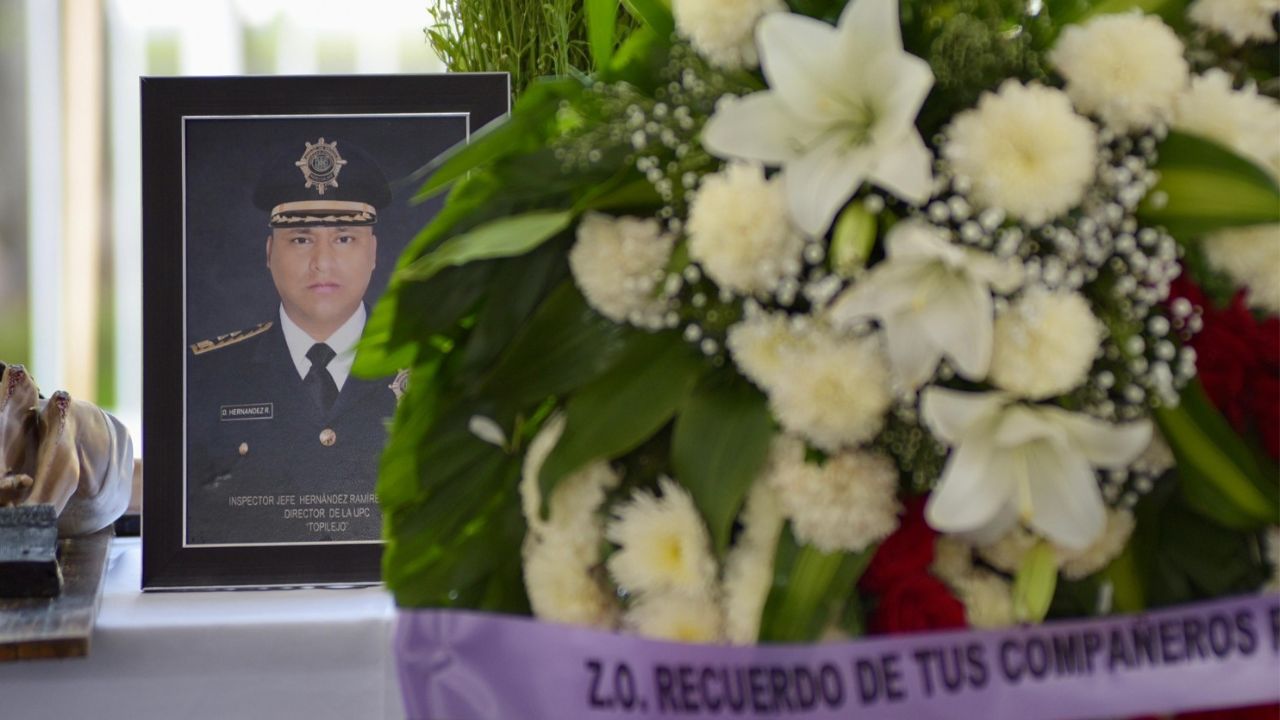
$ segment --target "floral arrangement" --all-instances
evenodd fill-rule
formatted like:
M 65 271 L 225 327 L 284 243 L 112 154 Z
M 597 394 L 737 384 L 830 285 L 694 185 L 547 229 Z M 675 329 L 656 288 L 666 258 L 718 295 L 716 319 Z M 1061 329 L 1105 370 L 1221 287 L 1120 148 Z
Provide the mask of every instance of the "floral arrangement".
M 615 0 L 584 2 L 588 44 L 597 72 L 541 79 L 521 94 L 511 116 L 437 162 L 422 194 L 450 192 L 441 213 L 411 244 L 369 322 L 356 371 L 378 376 L 410 366 L 410 387 L 397 415 L 378 484 L 385 520 L 384 578 L 403 607 L 473 607 L 661 638 L 710 643 L 792 642 L 942 627 L 986 627 L 1136 609 L 1276 587 L 1280 413 L 1280 113 L 1275 0 L 1113 1 L 905 0 L 629 0 L 623 24 Z

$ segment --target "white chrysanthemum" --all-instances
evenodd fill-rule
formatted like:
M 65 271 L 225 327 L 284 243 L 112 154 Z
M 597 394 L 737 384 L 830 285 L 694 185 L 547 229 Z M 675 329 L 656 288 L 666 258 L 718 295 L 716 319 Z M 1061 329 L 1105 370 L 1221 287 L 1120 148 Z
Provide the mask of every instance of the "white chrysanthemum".
M 1015 574 L 1020 568 L 1025 557 L 1039 542 L 1040 538 L 1022 525 L 1016 524 L 995 542 L 976 547 L 978 555 L 991 566 L 1006 573 Z
M 605 499 L 607 490 L 618 485 L 619 477 L 606 462 L 597 462 L 562 480 L 553 491 L 549 503 L 549 518 L 544 521 L 540 514 L 541 497 L 537 477 L 544 462 L 563 432 L 565 417 L 558 414 L 550 418 L 531 443 L 524 462 L 519 490 L 528 528 L 523 547 L 523 568 L 526 590 L 535 616 L 546 620 L 604 628 L 614 628 L 618 610 L 615 597 L 596 574 L 604 532 L 603 520 L 597 512 Z
M 1266 559 L 1271 568 L 1271 577 L 1261 590 L 1265 592 L 1280 592 L 1280 526 L 1271 526 L 1265 531 L 1264 540 Z
M 1280 178 L 1280 102 L 1258 93 L 1256 87 L 1251 84 L 1239 90 L 1233 88 L 1233 78 L 1223 70 L 1214 68 L 1192 79 L 1189 89 L 1176 100 L 1173 124 L 1175 128 L 1214 140 L 1268 170 L 1275 177 Z
M 982 629 L 1006 627 L 1016 623 L 1012 594 L 1012 584 L 999 575 L 988 571 L 976 570 L 961 578 L 953 587 L 957 597 L 965 607 L 966 619 L 970 627 Z
M 742 530 L 725 560 L 723 587 L 724 625 L 726 639 L 733 644 L 748 645 L 757 642 L 763 609 L 772 584 L 774 552 L 784 521 L 778 498 L 767 482 L 756 481 L 749 493 L 741 516 Z
M 1030 291 L 998 315 L 996 320 L 990 379 L 1000 387 L 1030 399 L 1043 399 L 1064 393 L 1084 383 L 1105 331 L 1082 296 L 1072 292 Z
M 726 343 L 739 369 L 758 386 L 767 391 L 775 385 L 779 377 L 792 371 L 792 358 L 811 354 L 813 333 L 809 332 L 807 322 L 795 323 L 782 313 L 756 312 L 729 329 Z
M 783 446 L 778 454 L 792 457 L 792 462 L 770 463 L 768 481 L 775 491 L 797 539 L 824 552 L 845 551 L 859 552 L 897 529 L 900 507 L 896 499 L 897 471 L 891 460 L 880 453 L 853 451 L 833 455 L 821 466 L 805 463 L 802 457 L 794 463 L 793 440 L 782 440 Z
M 525 537 L 523 570 L 526 590 L 534 616 L 545 620 L 608 629 L 615 627 L 619 609 L 614 595 L 605 587 L 593 570 L 598 563 L 599 532 L 593 542 L 589 538 L 554 530 Z
M 608 569 L 619 586 L 632 593 L 656 593 L 672 591 L 692 595 L 711 595 L 718 570 L 710 551 L 709 533 L 688 491 L 668 478 L 661 478 L 661 498 L 647 491 L 637 491 L 629 501 L 615 509 L 613 519 L 607 524 L 606 537 L 620 548 L 608 559 Z
M 538 479 L 542 466 L 560 438 L 565 425 L 565 416 L 558 413 L 550 417 L 529 445 L 522 468 L 522 475 L 519 487 L 523 512 L 531 533 L 537 533 L 550 526 L 580 530 L 599 525 L 596 512 L 604 500 L 607 491 L 617 486 L 620 478 L 607 462 L 601 461 L 590 464 L 561 481 L 553 492 L 548 505 L 549 520 L 543 521 L 541 514 L 541 495 Z
M 1002 209 L 1015 217 L 1036 224 L 1050 220 L 1077 205 L 1094 177 L 1096 154 L 1096 135 L 1093 124 L 1073 111 L 1069 98 L 1061 91 L 1036 84 L 1024 85 L 1009 79 L 1000 86 L 998 93 L 984 93 L 976 108 L 958 114 L 947 129 L 943 152 L 957 174 L 971 182 L 971 198 L 980 205 Z
M 1135 527 L 1135 519 L 1129 511 L 1121 509 L 1110 509 L 1107 513 L 1106 527 L 1102 535 L 1089 546 L 1082 550 L 1074 551 L 1061 547 L 1056 547 L 1062 575 L 1068 579 L 1077 580 L 1088 576 L 1104 568 L 1124 550 Z
M 689 39 L 694 48 L 712 64 L 726 69 L 753 68 L 759 63 L 754 37 L 754 30 L 758 20 L 766 14 L 785 10 L 787 6 L 780 0 L 674 0 L 671 4 L 677 31 Z
M 557 444 L 565 426 L 566 418 L 562 413 L 554 413 L 545 423 L 529 444 L 522 466 L 522 474 L 519 489 L 523 513 L 527 524 L 532 531 L 544 526 L 541 514 L 542 499 L 538 477 L 547 458 Z
M 1067 82 L 1065 91 L 1079 111 L 1097 115 L 1108 125 L 1122 132 L 1150 128 L 1169 119 L 1175 98 L 1188 82 L 1189 68 L 1183 57 L 1184 47 L 1174 31 L 1157 17 L 1134 13 L 1098 16 L 1080 25 L 1066 27 L 1049 56 L 1050 60 Z
M 1280 0 L 1196 0 L 1189 8 L 1188 15 L 1192 21 L 1199 25 L 1221 32 L 1227 36 L 1238 46 L 1252 40 L 1270 42 L 1276 40 L 1277 35 L 1273 25 L 1273 19 L 1280 10 Z
M 765 387 L 773 413 L 786 430 L 801 435 L 813 445 L 828 452 L 836 452 L 843 447 L 858 445 L 872 439 L 882 427 L 885 414 L 892 400 L 889 370 L 879 338 L 875 336 L 859 338 L 839 334 L 824 325 L 813 325 L 806 331 L 805 353 L 791 352 L 786 353 L 789 370 L 776 376 L 771 387 Z
M 968 575 L 973 569 L 973 549 L 970 544 L 952 535 L 938 535 L 935 542 L 934 560 L 929 570 L 937 577 L 950 585 L 954 586 L 960 579 Z
M 1249 306 L 1272 314 L 1280 312 L 1280 224 L 1267 224 L 1220 230 L 1205 238 L 1203 245 L 1207 258 L 1211 265 L 1229 275 L 1234 281 L 1247 289 L 1246 298 Z
M 797 276 L 802 266 L 803 236 L 791 223 L 781 177 L 766 180 L 762 166 L 756 163 L 734 162 L 718 173 L 706 176 L 691 202 L 687 227 L 689 238 L 689 254 L 719 286 L 744 295 L 771 295 L 781 280 Z
M 654 595 L 643 596 L 627 610 L 623 618 L 623 626 L 634 633 L 652 638 L 689 643 L 716 643 L 723 640 L 721 608 L 714 598 L 703 595 L 691 595 L 675 592 L 665 592 Z
M 626 217 L 615 218 L 599 213 L 588 213 L 577 227 L 577 240 L 569 254 L 570 267 L 575 281 L 591 307 L 615 322 L 626 322 L 652 329 L 662 326 L 663 303 L 655 297 L 655 288 L 670 257 L 674 242 L 673 237 L 662 233 L 657 220 Z

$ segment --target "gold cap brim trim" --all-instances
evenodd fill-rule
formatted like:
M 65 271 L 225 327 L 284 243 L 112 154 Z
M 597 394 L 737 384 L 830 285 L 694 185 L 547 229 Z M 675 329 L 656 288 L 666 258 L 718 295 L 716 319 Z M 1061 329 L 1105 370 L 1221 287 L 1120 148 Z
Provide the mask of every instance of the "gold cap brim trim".
M 376 208 L 366 203 L 351 201 L 321 201 L 309 200 L 284 203 L 277 205 L 272 209 L 270 223 L 272 227 L 308 224 L 357 224 L 366 225 L 376 223 Z

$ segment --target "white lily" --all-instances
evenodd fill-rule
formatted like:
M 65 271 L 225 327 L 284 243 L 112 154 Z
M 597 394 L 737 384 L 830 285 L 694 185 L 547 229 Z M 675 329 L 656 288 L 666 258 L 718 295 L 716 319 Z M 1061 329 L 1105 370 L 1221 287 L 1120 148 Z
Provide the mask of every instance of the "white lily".
M 930 386 L 922 394 L 922 415 L 934 435 L 954 448 L 925 510 L 929 525 L 943 532 L 977 532 L 987 536 L 999 535 L 1019 519 L 1045 537 L 1066 548 L 1079 551 L 1100 537 L 1106 526 L 1106 510 L 1093 469 L 1125 467 L 1143 452 L 1151 438 L 1152 426 L 1146 421 L 1117 425 L 1055 407 L 1017 404 L 1012 396 L 1002 393 L 968 393 Z
M 834 304 L 830 317 L 837 326 L 849 327 L 862 317 L 874 317 L 881 323 L 895 380 L 901 390 L 913 391 L 931 378 L 939 360 L 946 355 L 962 377 L 977 381 L 986 377 L 990 366 L 993 341 L 993 309 L 991 287 L 1010 292 L 1022 279 L 1018 265 L 1003 262 L 988 254 L 951 243 L 940 229 L 918 220 L 908 220 L 895 225 L 886 238 L 887 258 L 844 293 Z
M 724 158 L 743 158 L 782 166 L 789 207 L 798 226 L 812 235 L 823 234 L 842 205 L 868 180 L 913 203 L 924 203 L 932 189 L 931 156 L 913 122 L 935 79 L 926 61 L 903 51 L 896 0 L 854 0 L 843 12 L 837 26 L 793 13 L 766 14 L 757 27 L 756 36 L 762 69 L 772 89 L 725 102 L 712 117 L 703 132 L 703 144 L 711 153 Z

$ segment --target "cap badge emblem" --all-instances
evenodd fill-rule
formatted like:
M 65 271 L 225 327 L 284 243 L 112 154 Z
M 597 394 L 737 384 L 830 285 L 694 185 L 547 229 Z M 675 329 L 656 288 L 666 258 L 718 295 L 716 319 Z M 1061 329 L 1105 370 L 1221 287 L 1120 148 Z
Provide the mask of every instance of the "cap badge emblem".
M 348 161 L 343 159 L 337 149 L 337 142 L 327 143 L 322 136 L 316 143 L 305 142 L 306 148 L 302 156 L 295 164 L 301 171 L 306 181 L 305 189 L 316 188 L 319 195 L 323 195 L 327 187 L 338 187 L 337 177 L 342 168 Z

